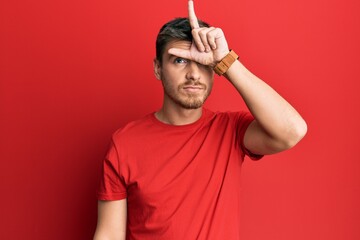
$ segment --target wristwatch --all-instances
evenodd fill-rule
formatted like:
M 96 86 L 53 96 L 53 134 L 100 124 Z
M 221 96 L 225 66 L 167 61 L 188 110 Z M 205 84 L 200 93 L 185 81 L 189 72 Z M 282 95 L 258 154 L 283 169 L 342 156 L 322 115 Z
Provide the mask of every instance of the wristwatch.
M 229 50 L 231 51 L 218 63 L 216 65 L 214 68 L 215 73 L 219 75 L 220 76 L 224 74 L 230 67 L 239 57 L 233 50 Z

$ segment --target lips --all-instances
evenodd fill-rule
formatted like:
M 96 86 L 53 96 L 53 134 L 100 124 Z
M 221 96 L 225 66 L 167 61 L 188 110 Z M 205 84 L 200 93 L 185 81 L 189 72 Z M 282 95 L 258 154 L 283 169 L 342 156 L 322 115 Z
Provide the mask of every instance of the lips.
M 205 88 L 203 86 L 199 85 L 185 85 L 184 87 L 183 85 L 183 90 L 189 93 L 198 93 L 204 90 Z
M 183 87 L 185 89 L 203 89 L 203 87 L 198 85 L 188 85 Z
M 206 89 L 206 85 L 199 82 L 187 82 L 183 84 L 182 84 L 181 88 L 186 89 Z

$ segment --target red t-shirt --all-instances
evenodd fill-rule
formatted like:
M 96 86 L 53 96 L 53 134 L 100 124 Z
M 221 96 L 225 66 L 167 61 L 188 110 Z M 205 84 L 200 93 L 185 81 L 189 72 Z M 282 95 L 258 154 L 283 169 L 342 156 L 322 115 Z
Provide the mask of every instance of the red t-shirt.
M 208 240 L 227 239 L 232 240 L 239 239 L 241 165 L 246 153 L 253 159 L 258 159 L 262 156 L 251 155 L 243 146 L 243 137 L 246 129 L 253 119 L 249 113 L 241 112 L 213 112 L 203 108 L 203 114 L 199 120 L 191 124 L 179 126 L 168 125 L 161 122 L 152 114 L 128 124 L 114 133 L 111 147 L 104 161 L 102 179 L 98 193 L 98 200 L 118 200 L 127 198 L 128 213 L 127 228 L 127 239 L 138 239 L 143 240 L 150 239 L 165 240 L 204 239 Z

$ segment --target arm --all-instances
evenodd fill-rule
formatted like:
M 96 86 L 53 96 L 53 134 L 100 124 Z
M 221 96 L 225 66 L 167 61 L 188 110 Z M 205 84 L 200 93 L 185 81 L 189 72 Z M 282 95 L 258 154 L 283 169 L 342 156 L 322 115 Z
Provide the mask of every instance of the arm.
M 122 200 L 112 201 L 98 201 L 98 221 L 97 226 L 94 237 L 94 240 L 126 240 L 126 233 L 127 211 L 127 204 L 126 199 Z
M 245 68 L 239 61 L 235 61 L 225 74 L 225 76 L 233 85 L 242 97 L 255 119 L 249 126 L 244 137 L 244 144 L 247 149 L 254 153 L 263 155 L 279 152 L 291 148 L 301 140 L 307 131 L 307 126 L 305 122 L 296 110 L 272 88 Z
M 232 83 L 244 100 L 250 111 L 255 118 L 246 131 L 244 139 L 244 144 L 247 149 L 252 152 L 259 155 L 270 154 L 282 151 L 292 147 L 306 134 L 307 126 L 305 122 L 295 109 L 275 91 L 268 85 L 245 68 L 239 61 L 235 61 L 227 71 L 225 77 Z M 208 28 L 200 28 L 195 14 L 192 0 L 188 0 L 189 21 L 192 28 L 193 42 L 190 50 L 174 49 L 176 48 L 169 49 L 169 53 L 181 57 L 212 67 L 212 68 L 219 62 L 229 53 L 227 41 L 221 29 L 212 27 Z

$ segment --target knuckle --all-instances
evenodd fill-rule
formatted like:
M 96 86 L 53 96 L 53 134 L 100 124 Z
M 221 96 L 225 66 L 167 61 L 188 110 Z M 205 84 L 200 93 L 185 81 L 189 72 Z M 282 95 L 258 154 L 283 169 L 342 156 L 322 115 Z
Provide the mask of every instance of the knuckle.
M 207 34 L 207 32 L 205 31 L 199 31 L 199 33 L 200 37 L 205 38 L 206 38 Z
M 212 31 L 209 32 L 205 35 L 209 38 L 213 38 L 214 36 L 214 32 Z

